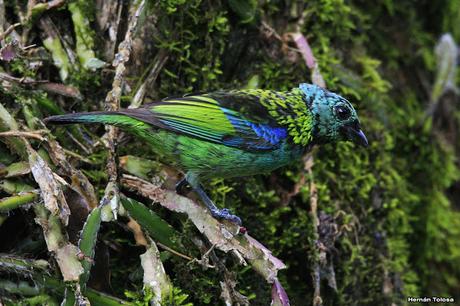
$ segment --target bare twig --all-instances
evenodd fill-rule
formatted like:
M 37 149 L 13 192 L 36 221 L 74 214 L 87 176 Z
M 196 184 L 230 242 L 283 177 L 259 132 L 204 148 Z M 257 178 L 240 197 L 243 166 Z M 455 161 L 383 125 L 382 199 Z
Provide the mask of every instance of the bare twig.
M 73 98 L 80 100 L 82 100 L 83 97 L 80 92 L 76 87 L 69 85 L 64 85 L 64 84 L 45 81 L 38 81 L 36 82 L 40 82 L 37 87 L 47 92 Z
M 276 30 L 271 27 L 267 22 L 263 21 L 262 20 L 260 29 L 268 38 L 273 37 L 281 42 L 284 42 L 281 35 L 278 34 Z
M 113 66 L 116 68 L 115 73 L 114 80 L 112 84 L 112 89 L 107 95 L 105 101 L 106 110 L 110 111 L 119 110 L 120 97 L 121 95 L 125 69 L 126 69 L 125 64 L 129 59 L 132 47 L 132 38 L 135 32 L 139 17 L 144 8 L 145 1 L 143 0 L 139 5 L 130 22 L 124 40 L 120 43 L 118 51 L 113 62 Z M 106 188 L 104 196 L 101 201 L 102 204 L 111 203 L 113 218 L 116 218 L 118 212 L 119 192 L 116 183 L 118 176 L 115 157 L 117 130 L 114 126 L 106 126 L 107 136 L 107 146 L 109 150 L 109 154 L 107 164 L 107 168 L 109 176 L 109 182 Z
M 130 108 L 135 108 L 139 107 L 144 99 L 147 89 L 151 88 L 158 76 L 161 70 L 165 64 L 168 58 L 168 56 L 165 50 L 160 50 L 153 61 L 153 65 L 150 69 L 149 73 L 145 80 L 139 87 L 129 107 Z
M 166 250 L 171 253 L 177 256 L 187 260 L 192 261 L 195 259 L 191 257 L 190 257 L 175 250 L 159 242 L 156 242 L 157 245 L 163 249 Z
M 133 218 L 129 217 L 129 221 L 126 225 L 129 230 L 133 233 L 135 241 L 136 241 L 136 245 L 148 247 L 148 243 L 146 238 L 142 230 L 142 228 L 140 224 L 135 220 Z
M 92 148 L 89 148 L 78 140 L 71 132 L 67 131 L 66 133 L 69 138 L 88 155 L 90 155 L 92 152 Z
M 36 131 L 30 132 L 18 131 L 14 131 L 0 132 L 0 137 L 21 137 L 37 139 L 38 140 L 43 141 L 45 140 L 45 136 L 44 138 L 43 135 L 45 131 L 37 130 Z
M 0 33 L 0 41 L 1 41 L 7 37 L 15 28 L 21 25 L 20 23 L 16 23 L 10 26 L 2 33 Z
M 25 77 L 21 78 L 14 77 L 6 73 L 2 72 L 0 72 L 0 80 L 1 80 L 14 83 L 26 85 L 34 85 L 44 83 L 50 82 L 45 80 L 39 81 L 37 81 L 29 77 Z
M 48 153 L 55 164 L 60 166 L 71 179 L 72 183 L 72 188 L 76 191 L 85 199 L 89 206 L 94 208 L 97 204 L 97 201 L 94 188 L 85 175 L 81 171 L 74 168 L 66 159 L 64 149 L 53 139 L 42 136 L 48 131 L 42 130 L 38 130 L 31 132 L 13 130 L 13 131 L 0 132 L 0 137 L 16 137 L 37 139 L 45 142 L 45 144 L 48 148 Z M 54 185 L 49 187 L 55 195 L 58 195 L 58 188 Z M 31 149 L 27 142 L 24 142 L 30 152 Z M 41 167 L 42 170 L 49 174 L 45 167 Z M 40 177 L 42 174 L 35 174 L 31 166 L 34 175 Z M 29 160 L 34 154 L 29 152 Z M 60 201 L 65 204 L 65 198 Z M 36 169 L 40 170 L 40 167 Z
M 310 212 L 309 212 L 313 225 L 313 241 L 315 241 L 315 247 L 312 251 L 313 253 L 313 260 L 312 275 L 314 288 L 313 303 L 314 306 L 319 306 L 323 304 L 320 291 L 321 270 L 320 265 L 320 258 L 325 255 L 324 250 L 319 250 L 318 243 L 319 236 L 318 229 L 320 225 L 320 221 L 318 217 L 317 206 L 318 208 L 318 199 L 317 190 L 313 175 L 312 169 L 314 161 L 312 154 L 306 160 L 304 167 L 310 179 Z M 312 54 L 311 49 L 310 53 L 313 58 L 313 63 L 311 70 L 312 80 L 314 84 L 324 88 L 325 84 L 324 80 L 319 70 L 318 65 Z M 310 50 L 310 48 L 307 42 L 306 48 Z
M 94 188 L 82 171 L 74 168 L 67 160 L 65 154 L 65 150 L 61 147 L 59 143 L 51 137 L 46 140 L 45 144 L 48 148 L 48 152 L 51 158 L 55 164 L 60 166 L 64 170 L 66 175 L 71 179 L 72 185 L 71 183 L 72 188 L 80 194 L 85 200 L 89 205 L 92 209 L 97 206 L 97 200 Z
M 321 74 L 319 68 L 318 64 L 314 56 L 309 44 L 305 37 L 300 31 L 296 33 L 289 33 L 297 47 L 303 58 L 307 66 L 311 71 L 311 75 L 312 83 L 325 89 L 326 85 L 324 79 Z
M 292 32 L 285 33 L 281 35 L 267 23 L 264 21 L 262 21 L 260 29 L 265 35 L 268 38 L 272 38 L 272 37 L 281 42 L 282 46 L 281 49 L 286 53 L 287 50 L 295 51 L 301 54 L 307 66 L 311 71 L 311 76 L 313 84 L 317 85 L 324 88 L 326 87 L 325 82 L 319 70 L 319 66 L 314 57 L 311 49 L 305 37 L 299 30 L 304 21 L 305 17 L 305 12 L 299 20 L 298 24 L 296 26 L 296 32 L 290 33 Z M 289 40 L 293 41 L 297 48 L 293 48 L 288 46 Z
M 288 205 L 293 197 L 297 196 L 301 191 L 304 186 L 306 185 L 307 179 L 307 171 L 311 166 L 313 152 L 314 148 L 310 152 L 302 157 L 303 166 L 303 170 L 300 172 L 300 176 L 296 181 L 292 189 L 290 190 L 284 190 L 282 187 L 280 191 L 281 202 L 282 205 Z
M 312 274 L 314 288 L 313 305 L 316 306 L 322 305 L 322 301 L 320 293 L 321 268 L 320 257 L 326 257 L 325 251 L 320 249 L 318 243 L 319 236 L 318 231 L 320 224 L 317 210 L 318 200 L 316 184 L 314 182 L 312 169 L 313 163 L 313 157 L 311 153 L 307 153 L 304 157 L 304 170 L 302 171 L 300 180 L 295 185 L 292 192 L 284 193 L 284 202 L 286 203 L 294 196 L 298 194 L 306 182 L 306 176 L 309 177 L 310 184 L 309 188 L 310 192 L 310 209 L 309 214 L 312 220 L 314 230 L 312 234 L 315 246 L 312 252 L 313 265 L 311 274 Z M 304 21 L 305 15 L 302 15 L 297 27 L 297 32 L 293 33 L 287 33 L 283 35 L 278 34 L 272 27 L 265 22 L 262 22 L 261 31 L 269 38 L 273 37 L 281 42 L 283 51 L 290 49 L 287 44 L 289 39 L 295 43 L 297 49 L 292 49 L 301 54 L 307 66 L 311 71 L 311 75 L 312 83 L 318 86 L 325 88 L 326 84 L 320 72 L 318 64 L 314 57 L 313 53 L 304 35 L 298 30 Z M 274 292 L 282 292 L 275 289 Z
M 211 245 L 210 247 L 207 246 L 201 238 L 202 237 L 195 236 L 193 237 L 192 238 L 192 242 L 200 249 L 201 253 L 202 254 L 200 259 L 195 258 L 188 263 L 189 265 L 191 264 L 198 263 L 205 270 L 209 268 L 213 269 L 217 267 L 216 266 L 212 264 L 210 264 L 209 256 L 213 251 L 215 247 L 215 245 Z M 214 262 L 216 262 L 215 259 Z

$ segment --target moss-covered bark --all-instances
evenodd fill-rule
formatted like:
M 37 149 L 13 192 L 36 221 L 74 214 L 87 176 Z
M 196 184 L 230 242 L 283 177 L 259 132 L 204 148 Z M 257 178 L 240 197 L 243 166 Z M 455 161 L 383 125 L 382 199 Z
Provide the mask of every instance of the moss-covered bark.
M 302 161 L 267 175 L 234 180 L 213 180 L 205 186 L 216 202 L 238 212 L 252 236 L 262 243 L 288 267 L 277 274 L 293 305 L 374 305 L 405 304 L 408 296 L 444 296 L 460 301 L 460 166 L 459 77 L 454 64 L 441 65 L 446 56 L 456 59 L 455 51 L 434 51 L 441 34 L 450 32 L 455 42 L 460 42 L 460 1 L 363 1 L 324 0 L 298 1 L 241 1 L 163 0 L 147 2 L 133 34 L 126 69 L 118 80 L 122 107 L 129 107 L 133 97 L 146 97 L 145 101 L 191 92 L 248 87 L 288 90 L 302 82 L 312 82 L 309 69 L 291 38 L 301 34 L 307 39 L 328 89 L 341 93 L 356 106 L 370 143 L 369 150 L 362 150 L 347 142 L 314 148 L 311 172 L 306 172 Z M 110 62 L 121 58 L 109 53 L 121 42 L 140 1 L 87 1 L 76 1 L 49 8 L 32 18 L 32 9 L 24 0 L 0 1 L 2 29 L 18 21 L 24 24 L 4 38 L 0 59 L 8 46 L 18 54 L 10 61 L 0 60 L 2 73 L 16 78 L 0 78 L 0 131 L 45 129 L 39 119 L 56 113 L 104 109 L 104 97 L 112 88 L 114 71 L 97 58 Z M 140 256 L 146 252 L 145 245 L 137 245 L 127 225 L 130 209 L 153 209 L 155 218 L 135 218 L 141 226 L 136 235 L 150 235 L 159 247 L 161 261 L 172 285 L 166 305 L 219 305 L 231 301 L 236 304 L 268 305 L 271 300 L 269 284 L 249 266 L 242 266 L 239 258 L 212 246 L 188 218 L 155 204 L 120 184 L 121 192 L 139 204 L 125 209 L 120 205 L 118 220 L 105 223 L 98 219 L 86 241 L 89 250 L 77 255 L 84 263 L 84 280 L 67 282 L 68 291 L 81 301 L 102 292 L 143 305 L 154 299 L 152 288 L 143 288 L 143 273 Z M 71 212 L 68 226 L 60 225 L 68 245 L 77 246 L 83 226 L 95 204 L 92 184 L 98 198 L 102 198 L 109 178 L 106 169 L 107 154 L 103 127 L 53 128 L 53 133 L 27 139 L 53 172 Z M 56 260 L 44 242 L 45 223 L 42 230 L 34 221 L 35 214 L 28 203 L 36 201 L 38 185 L 27 169 L 8 176 L 15 164 L 29 162 L 22 138 L 0 134 L 0 203 L 9 210 L 0 209 L 0 237 L 10 237 L 0 243 L 0 252 L 33 259 Z M 39 293 L 41 302 L 57 303 L 64 299 L 63 284 L 53 284 L 61 277 L 57 264 L 48 266 L 53 278 L 40 279 L 40 272 L 6 268 L 0 260 L 0 301 L 14 303 Z M 148 147 L 121 132 L 118 138 L 119 174 L 128 173 L 173 188 L 177 173 L 158 164 Z M 310 211 L 312 188 L 317 191 L 318 229 L 314 228 Z M 143 224 L 151 219 L 162 220 L 156 225 L 162 239 L 171 239 L 170 245 L 154 236 L 155 227 Z M 311 276 L 315 271 L 321 277 L 319 297 L 315 295 L 319 288 Z M 110 209 L 110 203 L 100 203 L 100 209 Z M 42 80 L 60 84 L 45 87 Z M 80 293 L 79 284 L 92 288 Z M 54 146 L 54 137 L 66 150 Z

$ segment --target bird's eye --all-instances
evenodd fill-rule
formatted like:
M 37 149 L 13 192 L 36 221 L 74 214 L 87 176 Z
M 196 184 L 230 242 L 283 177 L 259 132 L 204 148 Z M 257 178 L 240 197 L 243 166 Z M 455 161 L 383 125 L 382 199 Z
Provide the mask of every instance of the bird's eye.
M 351 114 L 350 109 L 343 106 L 339 106 L 335 108 L 335 110 L 337 117 L 341 120 L 345 120 L 349 118 Z

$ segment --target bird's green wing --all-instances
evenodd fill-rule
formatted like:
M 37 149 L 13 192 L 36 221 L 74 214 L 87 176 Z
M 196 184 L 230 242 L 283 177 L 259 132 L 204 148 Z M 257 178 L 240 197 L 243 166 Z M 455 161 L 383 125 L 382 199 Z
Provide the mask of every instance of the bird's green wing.
M 272 150 L 278 148 L 287 137 L 287 128 L 279 124 L 264 105 L 260 104 L 258 94 L 247 94 L 243 91 L 234 91 L 232 92 L 218 92 L 200 95 L 193 95 L 177 98 L 168 98 L 159 102 L 148 104 L 138 109 L 123 110 L 119 112 L 152 125 L 186 135 L 208 141 L 251 151 L 264 150 Z

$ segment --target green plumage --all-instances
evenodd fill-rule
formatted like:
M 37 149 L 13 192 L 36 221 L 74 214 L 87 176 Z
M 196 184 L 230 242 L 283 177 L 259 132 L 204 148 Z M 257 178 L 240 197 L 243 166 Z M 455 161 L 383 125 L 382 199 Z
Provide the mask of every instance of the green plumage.
M 164 162 L 180 169 L 186 173 L 186 179 L 194 189 L 200 188 L 200 179 L 215 177 L 231 177 L 252 175 L 271 171 L 296 160 L 313 145 L 343 140 L 351 140 L 367 146 L 367 141 L 361 130 L 356 112 L 348 101 L 337 95 L 313 85 L 302 84 L 298 87 L 286 92 L 267 90 L 244 90 L 224 91 L 166 99 L 145 105 L 138 109 L 129 109 L 112 112 L 96 112 L 69 114 L 47 118 L 47 122 L 60 124 L 75 123 L 102 123 L 118 126 L 138 136 L 148 142 Z

